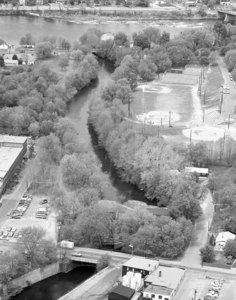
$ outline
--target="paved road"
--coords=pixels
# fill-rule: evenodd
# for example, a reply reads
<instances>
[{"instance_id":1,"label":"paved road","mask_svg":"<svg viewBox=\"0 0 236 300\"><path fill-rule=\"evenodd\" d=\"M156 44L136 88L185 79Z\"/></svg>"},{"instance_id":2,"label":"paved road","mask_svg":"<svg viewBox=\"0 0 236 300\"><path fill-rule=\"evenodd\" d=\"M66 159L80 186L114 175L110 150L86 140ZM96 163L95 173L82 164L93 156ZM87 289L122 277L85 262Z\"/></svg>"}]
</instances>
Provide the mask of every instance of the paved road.
<instances>
[{"instance_id":1,"label":"paved road","mask_svg":"<svg viewBox=\"0 0 236 300\"><path fill-rule=\"evenodd\" d=\"M224 79L224 83L228 85L230 89L230 94L222 94L224 95L223 100L222 112L221 114L223 118L223 119L227 120L230 114L232 115L234 112L234 108L236 105L236 91L235 86L234 88L235 82L233 81L231 81L229 76L230 74L227 69L227 67L224 62L222 57L219 57L218 60L218 64L221 71Z\"/></svg>"},{"instance_id":2,"label":"paved road","mask_svg":"<svg viewBox=\"0 0 236 300\"><path fill-rule=\"evenodd\" d=\"M208 237L208 228L210 227L212 220L214 211L214 207L211 193L209 190L204 201L201 206L202 208L203 213L201 217L197 220L195 224L192 238L190 244L181 260L181 264L190 266L194 267L198 267L202 265L201 264L200 249L204 247L206 245Z\"/></svg>"}]
</instances>

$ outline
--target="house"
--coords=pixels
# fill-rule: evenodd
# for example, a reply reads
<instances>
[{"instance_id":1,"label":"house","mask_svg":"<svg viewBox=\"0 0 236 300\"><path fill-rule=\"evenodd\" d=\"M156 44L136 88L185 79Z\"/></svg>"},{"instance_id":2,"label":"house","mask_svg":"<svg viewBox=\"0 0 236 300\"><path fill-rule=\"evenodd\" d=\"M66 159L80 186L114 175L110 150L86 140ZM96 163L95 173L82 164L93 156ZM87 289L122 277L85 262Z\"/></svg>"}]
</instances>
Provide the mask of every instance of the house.
<instances>
[{"instance_id":1,"label":"house","mask_svg":"<svg viewBox=\"0 0 236 300\"><path fill-rule=\"evenodd\" d=\"M184 278L185 272L185 270L183 269L171 267L159 266L153 273L149 275L144 279L144 283L143 298L144 299L172 300L176 294L180 286L180 285Z\"/></svg>"},{"instance_id":2,"label":"house","mask_svg":"<svg viewBox=\"0 0 236 300\"><path fill-rule=\"evenodd\" d=\"M220 232L217 236L215 242L215 250L218 251L223 251L226 244L228 240L235 240L236 235L228 231L224 232Z\"/></svg>"},{"instance_id":3,"label":"house","mask_svg":"<svg viewBox=\"0 0 236 300\"><path fill-rule=\"evenodd\" d=\"M141 273L141 277L144 278L158 268L159 264L159 261L155 260L148 259L139 257L133 257L122 265L122 277L126 275L127 273L127 272L131 271L135 273Z\"/></svg>"},{"instance_id":4,"label":"house","mask_svg":"<svg viewBox=\"0 0 236 300\"><path fill-rule=\"evenodd\" d=\"M119 285L113 289L108 295L108 300L132 300L133 296L135 293L136 292L132 289L131 288L120 285Z\"/></svg>"},{"instance_id":5,"label":"house","mask_svg":"<svg viewBox=\"0 0 236 300\"><path fill-rule=\"evenodd\" d=\"M14 66L18 66L18 60L6 59L4 59L5 66L11 67Z\"/></svg>"}]
</instances>

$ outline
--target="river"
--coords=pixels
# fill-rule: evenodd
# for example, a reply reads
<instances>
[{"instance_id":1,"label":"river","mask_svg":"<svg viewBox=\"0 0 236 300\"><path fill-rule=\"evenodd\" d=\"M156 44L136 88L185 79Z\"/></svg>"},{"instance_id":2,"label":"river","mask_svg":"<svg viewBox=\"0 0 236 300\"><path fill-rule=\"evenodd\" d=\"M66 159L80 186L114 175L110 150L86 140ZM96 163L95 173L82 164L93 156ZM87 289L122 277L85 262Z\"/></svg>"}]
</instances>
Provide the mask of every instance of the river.
<instances>
[{"instance_id":1,"label":"river","mask_svg":"<svg viewBox=\"0 0 236 300\"><path fill-rule=\"evenodd\" d=\"M114 167L109 160L105 152L98 144L96 135L92 129L87 125L89 104L92 98L97 96L100 90L111 76L113 69L111 65L102 63L99 72L99 79L90 86L82 91L69 105L67 117L73 122L80 135L86 140L92 150L101 162L103 172L106 172L109 176L109 185L105 194L106 198L112 200L124 200L133 199L148 202L143 193L134 186L121 182L117 175ZM0 38L8 43L15 45L19 44L19 39L27 33L30 33L37 38L43 35L48 35L65 38L71 41L78 40L80 36L90 28L95 28L100 29L106 32L117 32L122 31L131 36L133 32L139 31L150 25L146 23L114 23L94 25L90 24L77 24L60 20L38 18L27 16L0 16ZM16 300L28 300L32 299L39 300L52 300L57 299L93 274L93 270L79 268L67 274L59 274L36 284L24 290L24 292L13 298ZM186 28L201 27L203 23L197 22L184 22L162 21L163 25L159 23L151 24L158 27L162 30L169 31L172 36L177 34Z\"/></svg>"},{"instance_id":2,"label":"river","mask_svg":"<svg viewBox=\"0 0 236 300\"><path fill-rule=\"evenodd\" d=\"M89 267L79 267L73 270L68 273L62 273L58 274L34 284L32 286L25 288L22 293L12 298L12 299L17 300L57 300L65 294L70 291L88 278L93 275L95 271L95 267Z\"/></svg>"}]
</instances>

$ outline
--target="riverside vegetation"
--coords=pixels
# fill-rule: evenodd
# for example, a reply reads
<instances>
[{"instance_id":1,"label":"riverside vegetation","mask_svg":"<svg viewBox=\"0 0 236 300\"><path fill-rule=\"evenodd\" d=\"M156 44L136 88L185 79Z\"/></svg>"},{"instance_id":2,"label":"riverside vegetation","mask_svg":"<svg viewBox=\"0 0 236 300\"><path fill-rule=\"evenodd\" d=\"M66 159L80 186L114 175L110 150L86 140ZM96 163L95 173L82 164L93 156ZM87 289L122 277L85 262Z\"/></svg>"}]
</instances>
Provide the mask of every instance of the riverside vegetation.
<instances>
[{"instance_id":1,"label":"riverside vegetation","mask_svg":"<svg viewBox=\"0 0 236 300\"><path fill-rule=\"evenodd\" d=\"M128 250L128 246L132 243L136 254L173 258L181 255L191 239L192 224L201 213L199 196L200 188L197 178L188 176L183 172L184 166L192 163L203 165L208 161L204 143L193 146L190 156L188 149L182 146L168 143L145 128L139 128L125 120L124 106L129 106L138 80L150 80L172 66L181 67L189 63L207 64L215 62L214 50L218 47L228 47L231 37L226 27L221 24L215 24L213 33L210 29L187 31L171 41L167 32L160 33L155 27L133 35L134 46L130 47L129 41L125 33L117 33L113 40L101 40L103 33L97 30L91 30L72 45L66 40L57 41L53 38L45 37L36 42L35 50L40 60L33 66L20 66L9 69L3 66L0 70L1 81L0 88L0 133L32 135L36 140L36 157L28 162L26 178L34 190L46 192L51 196L51 203L58 212L61 225L61 238L74 241L76 245L85 245L101 248L108 242L113 243L118 241L122 243L124 252ZM103 198L107 180L97 159L66 117L67 104L86 86L97 77L99 66L95 55L112 61L116 67L112 80L92 105L90 111L90 121L98 134L100 143L104 146L123 180L134 184L145 191L147 197L160 206L168 206L171 215L158 217L143 209L127 210L117 218L110 209L102 207L99 200ZM28 270L20 268L16 271L4 268L4 257L9 254L1 254L2 273L0 281L5 284L15 277L41 264L42 262L32 263L33 257L27 254L23 258L28 261ZM65 52L58 58L52 58L54 50L58 47L58 42ZM22 44L30 44L35 42L29 34L22 39Z\"/></svg>"}]
</instances>

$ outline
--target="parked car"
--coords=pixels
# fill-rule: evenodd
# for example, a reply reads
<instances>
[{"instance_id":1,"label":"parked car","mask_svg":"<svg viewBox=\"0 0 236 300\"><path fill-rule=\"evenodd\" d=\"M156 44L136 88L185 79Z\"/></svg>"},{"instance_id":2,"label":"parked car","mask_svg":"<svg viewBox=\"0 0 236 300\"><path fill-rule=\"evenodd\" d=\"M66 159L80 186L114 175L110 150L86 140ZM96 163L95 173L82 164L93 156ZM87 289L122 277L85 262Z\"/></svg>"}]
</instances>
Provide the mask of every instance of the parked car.
<instances>
[{"instance_id":1,"label":"parked car","mask_svg":"<svg viewBox=\"0 0 236 300\"><path fill-rule=\"evenodd\" d=\"M44 199L39 203L42 204L47 204L48 203L48 199Z\"/></svg>"},{"instance_id":2,"label":"parked car","mask_svg":"<svg viewBox=\"0 0 236 300\"><path fill-rule=\"evenodd\" d=\"M8 236L9 238L13 237L14 233L13 232L9 232Z\"/></svg>"},{"instance_id":3,"label":"parked car","mask_svg":"<svg viewBox=\"0 0 236 300\"><path fill-rule=\"evenodd\" d=\"M80 252L74 252L73 251L72 256L82 257L82 253Z\"/></svg>"},{"instance_id":4,"label":"parked car","mask_svg":"<svg viewBox=\"0 0 236 300\"><path fill-rule=\"evenodd\" d=\"M14 232L12 233L16 232L17 228L16 230L16 227L12 227L11 232Z\"/></svg>"}]
</instances>

